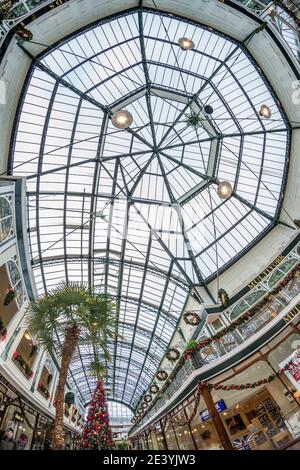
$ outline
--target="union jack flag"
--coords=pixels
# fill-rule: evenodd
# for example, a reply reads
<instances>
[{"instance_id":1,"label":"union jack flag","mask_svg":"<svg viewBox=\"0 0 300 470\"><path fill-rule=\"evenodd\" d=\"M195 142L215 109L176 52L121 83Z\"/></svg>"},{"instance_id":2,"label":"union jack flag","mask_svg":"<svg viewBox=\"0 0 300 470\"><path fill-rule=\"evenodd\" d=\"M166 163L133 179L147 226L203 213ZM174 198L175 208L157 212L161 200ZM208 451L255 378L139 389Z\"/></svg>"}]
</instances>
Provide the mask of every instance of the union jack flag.
<instances>
[{"instance_id":1,"label":"union jack flag","mask_svg":"<svg viewBox=\"0 0 300 470\"><path fill-rule=\"evenodd\" d=\"M251 435L245 435L241 437L233 440L232 443L234 448L238 450L251 450L252 446L252 442L253 440Z\"/></svg>"}]
</instances>

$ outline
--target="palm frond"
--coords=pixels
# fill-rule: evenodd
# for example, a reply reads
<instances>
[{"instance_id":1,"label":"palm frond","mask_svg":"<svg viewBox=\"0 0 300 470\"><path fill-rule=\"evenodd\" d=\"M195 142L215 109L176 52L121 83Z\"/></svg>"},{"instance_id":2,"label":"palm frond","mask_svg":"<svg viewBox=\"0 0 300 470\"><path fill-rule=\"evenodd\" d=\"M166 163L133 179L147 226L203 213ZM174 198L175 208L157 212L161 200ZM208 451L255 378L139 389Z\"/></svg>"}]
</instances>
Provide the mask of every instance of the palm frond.
<instances>
[{"instance_id":1,"label":"palm frond","mask_svg":"<svg viewBox=\"0 0 300 470\"><path fill-rule=\"evenodd\" d=\"M102 378L105 374L106 373L106 369L104 365L100 362L99 358L96 357L90 364L88 370L89 375L98 379Z\"/></svg>"}]
</instances>

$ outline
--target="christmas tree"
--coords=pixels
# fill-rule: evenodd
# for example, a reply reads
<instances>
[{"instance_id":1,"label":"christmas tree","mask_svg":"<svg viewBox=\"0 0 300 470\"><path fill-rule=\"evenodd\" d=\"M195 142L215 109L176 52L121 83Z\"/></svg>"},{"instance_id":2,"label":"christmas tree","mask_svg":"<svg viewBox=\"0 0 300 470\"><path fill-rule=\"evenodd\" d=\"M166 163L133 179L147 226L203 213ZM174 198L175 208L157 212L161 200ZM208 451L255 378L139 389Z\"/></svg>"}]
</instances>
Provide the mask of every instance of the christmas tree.
<instances>
[{"instance_id":1,"label":"christmas tree","mask_svg":"<svg viewBox=\"0 0 300 470\"><path fill-rule=\"evenodd\" d=\"M81 448L87 450L109 450L113 448L112 431L109 424L109 417L107 407L107 403L102 379L98 379L91 403L90 404L88 414L82 436Z\"/></svg>"}]
</instances>

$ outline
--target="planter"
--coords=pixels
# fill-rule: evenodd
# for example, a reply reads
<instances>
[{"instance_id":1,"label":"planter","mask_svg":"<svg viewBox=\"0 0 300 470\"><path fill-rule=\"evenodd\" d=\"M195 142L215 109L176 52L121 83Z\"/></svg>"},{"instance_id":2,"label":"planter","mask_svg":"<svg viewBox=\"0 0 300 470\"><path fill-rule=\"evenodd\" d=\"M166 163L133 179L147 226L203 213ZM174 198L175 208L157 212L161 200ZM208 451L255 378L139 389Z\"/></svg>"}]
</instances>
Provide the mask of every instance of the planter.
<instances>
[{"instance_id":1,"label":"planter","mask_svg":"<svg viewBox=\"0 0 300 470\"><path fill-rule=\"evenodd\" d=\"M11 289L12 290L9 290L4 300L3 304L4 306L8 306L17 296L17 294L15 290Z\"/></svg>"},{"instance_id":2,"label":"planter","mask_svg":"<svg viewBox=\"0 0 300 470\"><path fill-rule=\"evenodd\" d=\"M38 386L38 390L43 396L45 398L48 400L49 400L50 394L46 387L43 386L43 384L39 384Z\"/></svg>"},{"instance_id":3,"label":"planter","mask_svg":"<svg viewBox=\"0 0 300 470\"><path fill-rule=\"evenodd\" d=\"M34 374L26 362L18 352L17 351L13 354L12 359L15 363L21 372L29 379L31 379Z\"/></svg>"}]
</instances>

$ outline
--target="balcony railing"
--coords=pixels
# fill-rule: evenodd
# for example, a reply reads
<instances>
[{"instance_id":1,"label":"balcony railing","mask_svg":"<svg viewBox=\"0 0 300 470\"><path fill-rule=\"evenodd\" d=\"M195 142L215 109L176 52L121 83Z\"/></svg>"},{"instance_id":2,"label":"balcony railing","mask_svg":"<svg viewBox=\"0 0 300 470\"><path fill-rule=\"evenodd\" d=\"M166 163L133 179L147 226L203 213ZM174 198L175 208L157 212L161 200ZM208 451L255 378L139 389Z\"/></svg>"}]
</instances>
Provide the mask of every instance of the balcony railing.
<instances>
[{"instance_id":1,"label":"balcony railing","mask_svg":"<svg viewBox=\"0 0 300 470\"><path fill-rule=\"evenodd\" d=\"M233 331L225 335L216 342L212 342L206 347L194 353L192 360L185 361L182 366L178 371L169 386L165 388L163 394L157 398L145 416L133 427L135 428L140 426L154 416L174 394L191 374L192 371L208 365L212 365L218 360L239 347L248 339L258 333L268 324L274 320L277 316L300 292L300 277L293 278L285 285L285 280L290 278L291 273L299 269L299 263L295 264L298 260L292 257L284 261L281 265L295 259L294 267L287 272L284 278L278 279L283 285L280 290L264 307L259 309L255 315L248 321L240 325ZM263 280L262 285L266 286L274 274L275 270ZM243 312L243 314L252 309L253 305ZM272 294L272 291L264 291L264 294ZM222 315L227 318L229 313L225 312ZM276 289L274 285L271 287ZM206 333L209 333L206 328ZM198 339L203 339L208 336Z\"/></svg>"}]
</instances>

